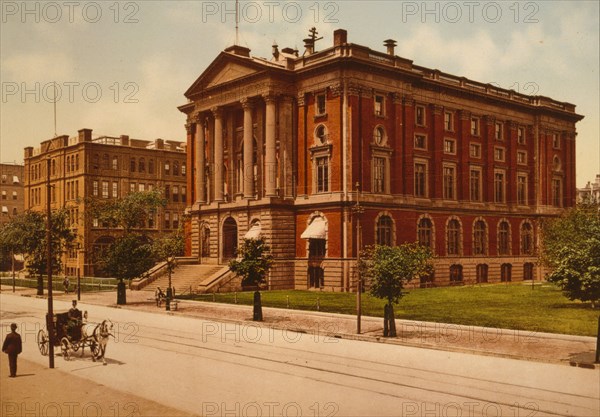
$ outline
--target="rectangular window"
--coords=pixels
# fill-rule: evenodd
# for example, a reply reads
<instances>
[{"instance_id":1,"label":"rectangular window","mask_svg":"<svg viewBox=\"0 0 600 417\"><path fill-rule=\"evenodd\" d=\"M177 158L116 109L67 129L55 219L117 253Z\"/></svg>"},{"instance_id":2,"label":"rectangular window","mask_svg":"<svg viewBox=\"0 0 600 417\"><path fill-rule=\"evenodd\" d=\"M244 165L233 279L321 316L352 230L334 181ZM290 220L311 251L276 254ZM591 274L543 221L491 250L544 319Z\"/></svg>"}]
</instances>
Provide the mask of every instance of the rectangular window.
<instances>
[{"instance_id":1,"label":"rectangular window","mask_svg":"<svg viewBox=\"0 0 600 417\"><path fill-rule=\"evenodd\" d=\"M517 163L520 164L527 164L527 153L524 151L517 151Z\"/></svg>"},{"instance_id":2,"label":"rectangular window","mask_svg":"<svg viewBox=\"0 0 600 417\"><path fill-rule=\"evenodd\" d=\"M2 200L6 200L7 198L7 193L4 189L2 192Z\"/></svg>"},{"instance_id":3,"label":"rectangular window","mask_svg":"<svg viewBox=\"0 0 600 417\"><path fill-rule=\"evenodd\" d=\"M444 153L449 154L456 154L456 141L453 139L444 139Z\"/></svg>"},{"instance_id":4,"label":"rectangular window","mask_svg":"<svg viewBox=\"0 0 600 417\"><path fill-rule=\"evenodd\" d=\"M504 162L505 160L505 152L504 148L500 147L495 147L494 150L494 159L495 161Z\"/></svg>"},{"instance_id":5,"label":"rectangular window","mask_svg":"<svg viewBox=\"0 0 600 417\"><path fill-rule=\"evenodd\" d=\"M481 190L482 188L482 179L481 170L477 169L470 169L470 200L478 202L482 200Z\"/></svg>"},{"instance_id":6,"label":"rectangular window","mask_svg":"<svg viewBox=\"0 0 600 417\"><path fill-rule=\"evenodd\" d=\"M326 112L326 95L324 94L318 94L316 97L316 115L324 115Z\"/></svg>"},{"instance_id":7,"label":"rectangular window","mask_svg":"<svg viewBox=\"0 0 600 417\"><path fill-rule=\"evenodd\" d=\"M166 199L170 199L170 187L169 185L165 185L165 193L164 191L165 197Z\"/></svg>"},{"instance_id":8,"label":"rectangular window","mask_svg":"<svg viewBox=\"0 0 600 417\"><path fill-rule=\"evenodd\" d=\"M385 158L376 157L373 159L374 171L373 188L373 192L378 193L385 193Z\"/></svg>"},{"instance_id":9,"label":"rectangular window","mask_svg":"<svg viewBox=\"0 0 600 417\"><path fill-rule=\"evenodd\" d=\"M175 229L177 229L179 226L179 215L176 213L174 213L173 216L172 228Z\"/></svg>"},{"instance_id":10,"label":"rectangular window","mask_svg":"<svg viewBox=\"0 0 600 417\"><path fill-rule=\"evenodd\" d=\"M522 145L526 143L525 134L525 130L523 127L519 127L517 130L517 140L518 144L522 144Z\"/></svg>"},{"instance_id":11,"label":"rectangular window","mask_svg":"<svg viewBox=\"0 0 600 417\"><path fill-rule=\"evenodd\" d=\"M136 183L130 183L130 192L132 193L136 192Z\"/></svg>"},{"instance_id":12,"label":"rectangular window","mask_svg":"<svg viewBox=\"0 0 600 417\"><path fill-rule=\"evenodd\" d=\"M374 104L374 111L375 115L380 116L384 116L384 96L382 95L375 95Z\"/></svg>"},{"instance_id":13,"label":"rectangular window","mask_svg":"<svg viewBox=\"0 0 600 417\"><path fill-rule=\"evenodd\" d=\"M477 143L471 143L470 146L470 156L473 158L481 158L481 145Z\"/></svg>"},{"instance_id":14,"label":"rectangular window","mask_svg":"<svg viewBox=\"0 0 600 417\"><path fill-rule=\"evenodd\" d=\"M416 125L421 126L425 126L426 116L426 110L424 106L417 105L415 111L415 119Z\"/></svg>"},{"instance_id":15,"label":"rectangular window","mask_svg":"<svg viewBox=\"0 0 600 417\"><path fill-rule=\"evenodd\" d=\"M170 218L170 214L169 212L165 212L164 215L164 228L166 229L170 229L171 227Z\"/></svg>"},{"instance_id":16,"label":"rectangular window","mask_svg":"<svg viewBox=\"0 0 600 417\"><path fill-rule=\"evenodd\" d=\"M329 192L329 168L328 164L329 158L327 157L319 157L316 162L317 164L317 193Z\"/></svg>"},{"instance_id":17,"label":"rectangular window","mask_svg":"<svg viewBox=\"0 0 600 417\"><path fill-rule=\"evenodd\" d=\"M427 189L426 185L427 169L426 164L422 163L415 163L415 197L427 197Z\"/></svg>"},{"instance_id":18,"label":"rectangular window","mask_svg":"<svg viewBox=\"0 0 600 417\"><path fill-rule=\"evenodd\" d=\"M117 198L118 196L118 184L117 182L113 182L112 185L112 196L113 198Z\"/></svg>"},{"instance_id":19,"label":"rectangular window","mask_svg":"<svg viewBox=\"0 0 600 417\"><path fill-rule=\"evenodd\" d=\"M102 197L104 198L108 198L109 196L109 182L107 181L102 181Z\"/></svg>"},{"instance_id":20,"label":"rectangular window","mask_svg":"<svg viewBox=\"0 0 600 417\"><path fill-rule=\"evenodd\" d=\"M173 186L172 192L173 202L179 202L179 187L177 186Z\"/></svg>"},{"instance_id":21,"label":"rectangular window","mask_svg":"<svg viewBox=\"0 0 600 417\"><path fill-rule=\"evenodd\" d=\"M186 202L187 198L187 188L186 186L182 186L181 193L181 200L184 204Z\"/></svg>"},{"instance_id":22,"label":"rectangular window","mask_svg":"<svg viewBox=\"0 0 600 417\"><path fill-rule=\"evenodd\" d=\"M453 120L453 113L451 112L445 112L444 115L444 126L446 131L454 131Z\"/></svg>"},{"instance_id":23,"label":"rectangular window","mask_svg":"<svg viewBox=\"0 0 600 417\"><path fill-rule=\"evenodd\" d=\"M443 199L455 199L455 168L448 166L444 166L443 171Z\"/></svg>"},{"instance_id":24,"label":"rectangular window","mask_svg":"<svg viewBox=\"0 0 600 417\"><path fill-rule=\"evenodd\" d=\"M494 177L495 203L505 203L505 176L504 172L496 171Z\"/></svg>"},{"instance_id":25,"label":"rectangular window","mask_svg":"<svg viewBox=\"0 0 600 417\"><path fill-rule=\"evenodd\" d=\"M141 183L139 183L138 186L138 191L140 192L144 192L145 190L145 184Z\"/></svg>"},{"instance_id":26,"label":"rectangular window","mask_svg":"<svg viewBox=\"0 0 600 417\"><path fill-rule=\"evenodd\" d=\"M517 178L517 204L520 205L527 205L527 176L525 175L518 175Z\"/></svg>"},{"instance_id":27,"label":"rectangular window","mask_svg":"<svg viewBox=\"0 0 600 417\"><path fill-rule=\"evenodd\" d=\"M560 149L560 136L557 134L553 134L552 137L552 145L554 149Z\"/></svg>"},{"instance_id":28,"label":"rectangular window","mask_svg":"<svg viewBox=\"0 0 600 417\"><path fill-rule=\"evenodd\" d=\"M12 193L12 198L13 200L17 200L17 193L18 192L14 191Z\"/></svg>"},{"instance_id":29,"label":"rectangular window","mask_svg":"<svg viewBox=\"0 0 600 417\"><path fill-rule=\"evenodd\" d=\"M93 227L99 227L99 222L98 218L93 218Z\"/></svg>"},{"instance_id":30,"label":"rectangular window","mask_svg":"<svg viewBox=\"0 0 600 417\"><path fill-rule=\"evenodd\" d=\"M474 117L472 118L471 119L471 135L475 136L479 136L480 134L480 122L479 118L475 117Z\"/></svg>"},{"instance_id":31,"label":"rectangular window","mask_svg":"<svg viewBox=\"0 0 600 417\"><path fill-rule=\"evenodd\" d=\"M415 137L415 148L420 149L425 149L427 148L426 144L427 146L426 136L422 134L416 134Z\"/></svg>"},{"instance_id":32,"label":"rectangular window","mask_svg":"<svg viewBox=\"0 0 600 417\"><path fill-rule=\"evenodd\" d=\"M556 178L552 180L552 205L556 207L562 207L562 183L561 179Z\"/></svg>"},{"instance_id":33,"label":"rectangular window","mask_svg":"<svg viewBox=\"0 0 600 417\"><path fill-rule=\"evenodd\" d=\"M93 181L92 195L94 196L98 196L99 194L99 185L98 181Z\"/></svg>"},{"instance_id":34,"label":"rectangular window","mask_svg":"<svg viewBox=\"0 0 600 417\"><path fill-rule=\"evenodd\" d=\"M496 122L495 125L495 139L498 140L503 140L503 124L500 122Z\"/></svg>"}]
</instances>

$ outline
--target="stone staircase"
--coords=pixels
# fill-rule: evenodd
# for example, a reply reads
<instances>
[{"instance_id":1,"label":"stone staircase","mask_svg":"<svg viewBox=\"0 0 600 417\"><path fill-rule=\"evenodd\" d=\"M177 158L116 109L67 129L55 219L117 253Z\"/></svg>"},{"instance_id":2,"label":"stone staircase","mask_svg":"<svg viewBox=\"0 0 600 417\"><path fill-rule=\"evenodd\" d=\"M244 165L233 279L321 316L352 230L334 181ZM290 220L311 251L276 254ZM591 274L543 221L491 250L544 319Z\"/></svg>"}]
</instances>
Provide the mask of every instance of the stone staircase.
<instances>
[{"instance_id":1,"label":"stone staircase","mask_svg":"<svg viewBox=\"0 0 600 417\"><path fill-rule=\"evenodd\" d=\"M179 264L172 273L171 282L176 291L176 294L189 293L190 289L194 292L198 292L198 288L201 284L217 274L222 275L228 273L228 267L224 265ZM164 274L143 288L142 291L147 291L153 294L158 286L165 292L168 285L168 275Z\"/></svg>"}]
</instances>

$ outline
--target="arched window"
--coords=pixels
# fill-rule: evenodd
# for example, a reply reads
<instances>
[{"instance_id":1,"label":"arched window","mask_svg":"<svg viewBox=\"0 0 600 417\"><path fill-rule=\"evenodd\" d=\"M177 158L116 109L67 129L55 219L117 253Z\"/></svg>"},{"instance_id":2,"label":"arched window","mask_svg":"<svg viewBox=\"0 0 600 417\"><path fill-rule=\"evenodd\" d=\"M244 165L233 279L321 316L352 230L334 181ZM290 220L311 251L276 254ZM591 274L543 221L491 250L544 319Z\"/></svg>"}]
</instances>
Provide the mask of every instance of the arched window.
<instances>
[{"instance_id":1,"label":"arched window","mask_svg":"<svg viewBox=\"0 0 600 417\"><path fill-rule=\"evenodd\" d=\"M460 222L456 219L452 219L448 221L447 230L447 255L460 255L460 228L461 230Z\"/></svg>"},{"instance_id":2,"label":"arched window","mask_svg":"<svg viewBox=\"0 0 600 417\"><path fill-rule=\"evenodd\" d=\"M521 231L520 235L521 241L521 255L531 255L533 252L533 232L531 224L526 222L521 225Z\"/></svg>"},{"instance_id":3,"label":"arched window","mask_svg":"<svg viewBox=\"0 0 600 417\"><path fill-rule=\"evenodd\" d=\"M179 163L178 161L174 161L173 166L173 175L179 175Z\"/></svg>"},{"instance_id":4,"label":"arched window","mask_svg":"<svg viewBox=\"0 0 600 417\"><path fill-rule=\"evenodd\" d=\"M501 282L511 282L512 278L512 265L507 263L501 265Z\"/></svg>"},{"instance_id":5,"label":"arched window","mask_svg":"<svg viewBox=\"0 0 600 417\"><path fill-rule=\"evenodd\" d=\"M473 238L473 246L472 250L474 255L485 255L487 251L487 229L486 224L483 220L479 220L474 223Z\"/></svg>"},{"instance_id":6,"label":"arched window","mask_svg":"<svg viewBox=\"0 0 600 417\"><path fill-rule=\"evenodd\" d=\"M477 283L487 283L488 281L488 272L489 268L487 264L478 264L476 267L476 279Z\"/></svg>"},{"instance_id":7,"label":"arched window","mask_svg":"<svg viewBox=\"0 0 600 417\"><path fill-rule=\"evenodd\" d=\"M130 170L131 172L135 172L136 170L136 160L135 158L131 158L130 161Z\"/></svg>"},{"instance_id":8,"label":"arched window","mask_svg":"<svg viewBox=\"0 0 600 417\"><path fill-rule=\"evenodd\" d=\"M451 285L454 284L462 283L463 281L463 269L462 265L455 264L450 266L450 281Z\"/></svg>"},{"instance_id":9,"label":"arched window","mask_svg":"<svg viewBox=\"0 0 600 417\"><path fill-rule=\"evenodd\" d=\"M510 233L510 224L506 221L501 221L498 226L498 255L509 255L510 253L509 237Z\"/></svg>"},{"instance_id":10,"label":"arched window","mask_svg":"<svg viewBox=\"0 0 600 417\"><path fill-rule=\"evenodd\" d=\"M138 171L141 173L145 173L146 169L145 157L144 159L143 157L139 159L138 166Z\"/></svg>"},{"instance_id":11,"label":"arched window","mask_svg":"<svg viewBox=\"0 0 600 417\"><path fill-rule=\"evenodd\" d=\"M526 280L533 280L534 278L534 264L532 263L525 263L523 267L524 272L523 273L523 279Z\"/></svg>"},{"instance_id":12,"label":"arched window","mask_svg":"<svg viewBox=\"0 0 600 417\"><path fill-rule=\"evenodd\" d=\"M389 216L383 215L385 216L380 216L377 222L376 237L377 244L380 245L392 246L393 243L392 240L393 225L392 220Z\"/></svg>"},{"instance_id":13,"label":"arched window","mask_svg":"<svg viewBox=\"0 0 600 417\"><path fill-rule=\"evenodd\" d=\"M433 249L433 225L431 219L424 217L419 220L417 228L418 243L423 246Z\"/></svg>"}]
</instances>

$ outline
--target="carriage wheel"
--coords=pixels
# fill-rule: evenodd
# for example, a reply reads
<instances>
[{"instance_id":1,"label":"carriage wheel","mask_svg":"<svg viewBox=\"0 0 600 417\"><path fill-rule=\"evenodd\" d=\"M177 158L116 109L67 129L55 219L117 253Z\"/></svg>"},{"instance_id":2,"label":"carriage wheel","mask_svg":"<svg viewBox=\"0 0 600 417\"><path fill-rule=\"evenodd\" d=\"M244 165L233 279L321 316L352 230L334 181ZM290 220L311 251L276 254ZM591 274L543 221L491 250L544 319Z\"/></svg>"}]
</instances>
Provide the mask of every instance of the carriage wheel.
<instances>
[{"instance_id":1,"label":"carriage wheel","mask_svg":"<svg viewBox=\"0 0 600 417\"><path fill-rule=\"evenodd\" d=\"M70 358L70 345L71 345L69 341L66 337L63 337L60 342L62 353L64 360L69 360Z\"/></svg>"},{"instance_id":2,"label":"carriage wheel","mask_svg":"<svg viewBox=\"0 0 600 417\"><path fill-rule=\"evenodd\" d=\"M38 348L39 348L41 354L44 356L48 355L48 347L49 339L44 329L40 329L38 332L37 337Z\"/></svg>"}]
</instances>

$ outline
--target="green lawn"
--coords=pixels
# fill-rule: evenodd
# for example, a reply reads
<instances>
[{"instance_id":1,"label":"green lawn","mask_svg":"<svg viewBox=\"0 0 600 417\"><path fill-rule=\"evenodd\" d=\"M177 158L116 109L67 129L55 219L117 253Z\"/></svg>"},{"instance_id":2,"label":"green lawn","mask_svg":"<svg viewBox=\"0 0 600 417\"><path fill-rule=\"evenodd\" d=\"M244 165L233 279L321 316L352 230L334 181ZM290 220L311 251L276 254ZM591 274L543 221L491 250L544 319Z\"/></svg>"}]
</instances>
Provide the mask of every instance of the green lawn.
<instances>
[{"instance_id":1,"label":"green lawn","mask_svg":"<svg viewBox=\"0 0 600 417\"><path fill-rule=\"evenodd\" d=\"M81 279L81 286L82 292L107 291L116 291L117 280L112 278L96 278L86 277ZM17 278L15 281L15 285L19 287L37 288L37 278ZM64 278L60 276L54 277L53 275L53 291L64 292L63 280ZM1 285L12 286L12 277L5 277L0 278ZM70 292L76 292L77 279L70 276ZM44 276L44 292L47 288L47 278Z\"/></svg>"},{"instance_id":2,"label":"green lawn","mask_svg":"<svg viewBox=\"0 0 600 417\"><path fill-rule=\"evenodd\" d=\"M505 328L542 332L559 333L590 336L596 336L600 311L591 309L589 303L571 301L564 297L559 289L549 284L538 285L532 290L531 285L515 284L508 285L503 284L495 285L469 286L409 290L395 309L397 319L403 319ZM347 314L356 314L356 295L352 293L341 293L306 291L263 291L262 296L263 306L317 311L317 302L320 311ZM362 304L363 314L382 317L384 302L364 293ZM232 293L218 293L192 296L196 300L226 303L234 303L236 295ZM252 305L253 292L237 292L237 302L241 304Z\"/></svg>"}]
</instances>

